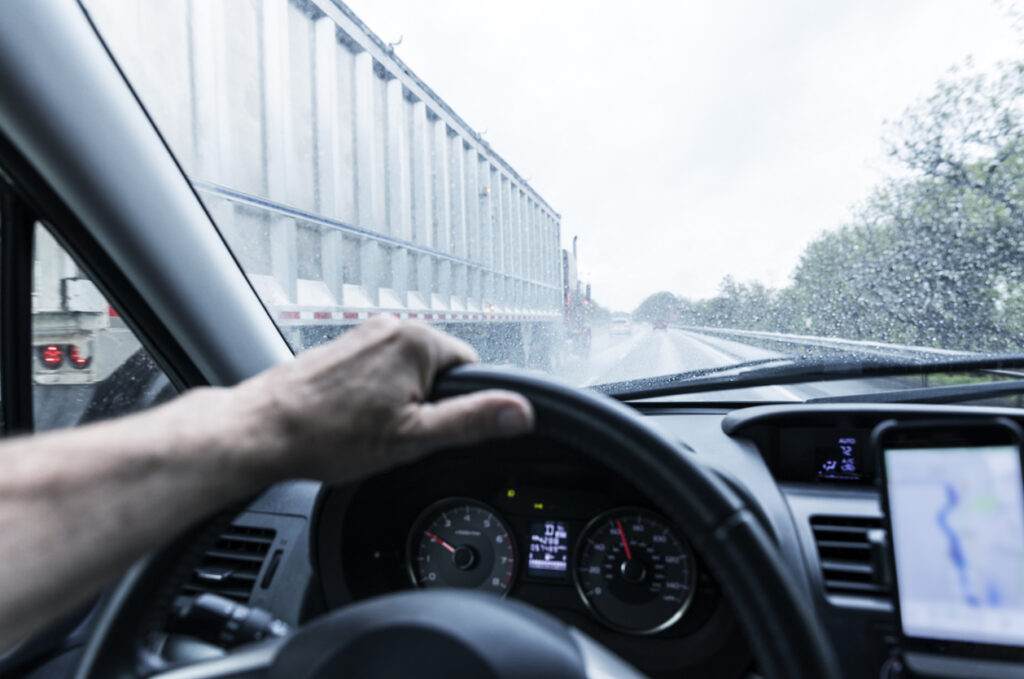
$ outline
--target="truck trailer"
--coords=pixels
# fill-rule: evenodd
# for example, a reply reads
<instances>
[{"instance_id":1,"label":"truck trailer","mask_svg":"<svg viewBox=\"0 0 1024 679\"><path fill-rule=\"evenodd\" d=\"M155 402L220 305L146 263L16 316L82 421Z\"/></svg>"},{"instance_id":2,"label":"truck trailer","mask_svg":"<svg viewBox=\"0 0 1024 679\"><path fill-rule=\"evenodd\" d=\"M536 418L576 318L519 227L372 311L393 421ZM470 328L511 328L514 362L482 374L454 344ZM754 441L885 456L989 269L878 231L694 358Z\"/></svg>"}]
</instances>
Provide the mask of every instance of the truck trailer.
<instances>
[{"instance_id":1,"label":"truck trailer","mask_svg":"<svg viewBox=\"0 0 1024 679\"><path fill-rule=\"evenodd\" d=\"M589 331L581 325L584 289L576 275L576 252L561 249L561 217L536 190L348 8L338 0L193 1L169 3L129 0L88 5L112 52L276 321L296 351L320 342L372 316L384 314L431 323L472 343L486 362L552 368L569 346L577 353L589 345ZM105 379L132 355L124 325L62 251L41 236L35 266L50 273L37 279L34 338L37 384L91 383Z\"/></svg>"}]
</instances>

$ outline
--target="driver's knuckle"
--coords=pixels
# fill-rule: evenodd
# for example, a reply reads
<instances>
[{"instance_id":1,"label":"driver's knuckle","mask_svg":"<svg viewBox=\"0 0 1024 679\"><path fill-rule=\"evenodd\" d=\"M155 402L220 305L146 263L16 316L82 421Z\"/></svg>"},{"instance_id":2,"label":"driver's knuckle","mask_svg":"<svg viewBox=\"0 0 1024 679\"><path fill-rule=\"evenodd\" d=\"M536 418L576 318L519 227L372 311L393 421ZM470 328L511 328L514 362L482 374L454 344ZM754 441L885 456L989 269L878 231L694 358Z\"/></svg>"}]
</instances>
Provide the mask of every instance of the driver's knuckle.
<instances>
[{"instance_id":1,"label":"driver's knuckle","mask_svg":"<svg viewBox=\"0 0 1024 679\"><path fill-rule=\"evenodd\" d=\"M363 324L360 328L369 333L374 333L385 339L395 334L398 330L401 324L399 320L390 316L377 316L370 319Z\"/></svg>"}]
</instances>

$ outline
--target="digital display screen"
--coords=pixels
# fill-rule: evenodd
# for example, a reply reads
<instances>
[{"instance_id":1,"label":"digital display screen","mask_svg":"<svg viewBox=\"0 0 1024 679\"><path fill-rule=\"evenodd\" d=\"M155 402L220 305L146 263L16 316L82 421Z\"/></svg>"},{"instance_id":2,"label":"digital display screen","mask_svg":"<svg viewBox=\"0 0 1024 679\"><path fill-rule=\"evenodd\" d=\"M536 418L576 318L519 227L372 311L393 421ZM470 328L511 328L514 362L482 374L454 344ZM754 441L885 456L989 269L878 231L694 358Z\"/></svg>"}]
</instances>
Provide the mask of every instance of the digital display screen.
<instances>
[{"instance_id":1,"label":"digital display screen","mask_svg":"<svg viewBox=\"0 0 1024 679\"><path fill-rule=\"evenodd\" d=\"M773 465L773 471L779 480L819 483L835 483L865 485L874 482L877 466L870 444L871 430L852 427L803 427L781 427L779 431L777 456Z\"/></svg>"},{"instance_id":2,"label":"digital display screen","mask_svg":"<svg viewBox=\"0 0 1024 679\"><path fill-rule=\"evenodd\" d=\"M569 544L566 522L550 520L532 522L530 526L530 540L528 558L528 572L530 576L559 578L563 578L567 575Z\"/></svg>"},{"instance_id":3,"label":"digital display screen","mask_svg":"<svg viewBox=\"0 0 1024 679\"><path fill-rule=\"evenodd\" d=\"M905 636L923 639L1020 646L1024 644L1024 496L1018 447L1011 445L901 448L884 451L886 480L901 622Z\"/></svg>"},{"instance_id":4,"label":"digital display screen","mask_svg":"<svg viewBox=\"0 0 1024 679\"><path fill-rule=\"evenodd\" d=\"M848 435L833 435L828 442L815 448L816 475L819 480L840 481L856 481L862 478L863 462L861 458L861 450L862 444L859 437Z\"/></svg>"}]
</instances>

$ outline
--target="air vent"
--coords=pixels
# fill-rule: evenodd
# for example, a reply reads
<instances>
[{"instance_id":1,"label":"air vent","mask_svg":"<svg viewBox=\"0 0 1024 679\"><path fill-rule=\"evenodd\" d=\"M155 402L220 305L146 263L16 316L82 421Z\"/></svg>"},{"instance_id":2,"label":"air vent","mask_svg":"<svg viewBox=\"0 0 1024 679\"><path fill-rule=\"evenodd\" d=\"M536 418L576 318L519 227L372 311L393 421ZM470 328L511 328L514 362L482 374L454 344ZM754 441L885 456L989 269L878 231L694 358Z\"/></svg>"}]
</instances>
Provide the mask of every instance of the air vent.
<instances>
[{"instance_id":1,"label":"air vent","mask_svg":"<svg viewBox=\"0 0 1024 679\"><path fill-rule=\"evenodd\" d=\"M271 529L246 527L234 525L220 535L213 547L206 551L198 566L194 568L190 579L182 589L185 594L214 593L246 604L273 543L276 532Z\"/></svg>"},{"instance_id":2,"label":"air vent","mask_svg":"<svg viewBox=\"0 0 1024 679\"><path fill-rule=\"evenodd\" d=\"M885 535L881 519L866 517L813 516L810 521L818 551L826 593L868 596L888 596L890 592L887 561L885 553Z\"/></svg>"}]
</instances>

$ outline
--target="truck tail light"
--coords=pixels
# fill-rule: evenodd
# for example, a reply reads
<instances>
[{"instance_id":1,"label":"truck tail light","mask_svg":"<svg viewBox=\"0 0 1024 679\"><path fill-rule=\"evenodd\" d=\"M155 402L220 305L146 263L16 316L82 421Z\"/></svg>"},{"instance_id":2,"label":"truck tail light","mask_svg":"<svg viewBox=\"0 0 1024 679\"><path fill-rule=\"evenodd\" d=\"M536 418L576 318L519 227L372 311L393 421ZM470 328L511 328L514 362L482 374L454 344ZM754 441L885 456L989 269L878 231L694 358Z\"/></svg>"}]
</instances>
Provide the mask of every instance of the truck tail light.
<instances>
[{"instance_id":1,"label":"truck tail light","mask_svg":"<svg viewBox=\"0 0 1024 679\"><path fill-rule=\"evenodd\" d=\"M38 348L39 357L44 366L50 369L56 369L60 367L63 362L64 353L59 345L45 345Z\"/></svg>"},{"instance_id":2,"label":"truck tail light","mask_svg":"<svg viewBox=\"0 0 1024 679\"><path fill-rule=\"evenodd\" d=\"M73 367L79 369L84 369L88 367L91 362L91 356L87 356L77 345L69 345L68 350L69 359Z\"/></svg>"}]
</instances>

